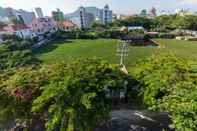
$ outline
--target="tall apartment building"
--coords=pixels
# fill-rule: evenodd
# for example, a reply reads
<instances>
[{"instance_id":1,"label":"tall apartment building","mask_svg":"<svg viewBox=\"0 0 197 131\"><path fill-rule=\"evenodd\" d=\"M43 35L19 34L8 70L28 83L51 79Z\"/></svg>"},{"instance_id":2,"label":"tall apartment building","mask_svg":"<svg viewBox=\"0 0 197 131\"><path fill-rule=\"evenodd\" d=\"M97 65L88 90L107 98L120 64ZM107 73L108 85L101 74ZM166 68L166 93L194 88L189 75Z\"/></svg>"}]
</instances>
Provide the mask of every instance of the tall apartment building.
<instances>
[{"instance_id":1,"label":"tall apartment building","mask_svg":"<svg viewBox=\"0 0 197 131\"><path fill-rule=\"evenodd\" d=\"M44 17L42 9L40 7L36 7L38 8L35 8L36 13L38 18L43 18Z\"/></svg>"},{"instance_id":2,"label":"tall apartment building","mask_svg":"<svg viewBox=\"0 0 197 131\"><path fill-rule=\"evenodd\" d=\"M108 5L105 5L102 11L103 12L102 16L103 14L103 21L102 19L103 24L106 24L112 22L112 19L113 15L111 10L110 10Z\"/></svg>"},{"instance_id":3,"label":"tall apartment building","mask_svg":"<svg viewBox=\"0 0 197 131\"><path fill-rule=\"evenodd\" d=\"M69 20L70 20L80 28L88 28L92 25L91 24L94 20L94 15L90 13L88 13L84 7L79 7L78 10L77 10L74 12L70 14L65 15L65 18Z\"/></svg>"},{"instance_id":4,"label":"tall apartment building","mask_svg":"<svg viewBox=\"0 0 197 131\"><path fill-rule=\"evenodd\" d=\"M64 21L64 15L62 11L59 10L61 9L57 9L57 11L52 11L52 17L55 21L59 22L60 21Z\"/></svg>"},{"instance_id":5,"label":"tall apartment building","mask_svg":"<svg viewBox=\"0 0 197 131\"><path fill-rule=\"evenodd\" d=\"M70 20L77 25L78 25L79 28L89 28L94 21L98 22L99 23L106 24L112 22L112 11L110 10L108 5L107 5L102 9L100 9L96 7L80 7L74 12L70 14L66 14L65 17L66 19Z\"/></svg>"},{"instance_id":6,"label":"tall apartment building","mask_svg":"<svg viewBox=\"0 0 197 131\"><path fill-rule=\"evenodd\" d=\"M101 9L100 9L96 7L85 7L86 12L90 13L94 15L94 18L96 22L102 23L102 16L103 18L102 14L103 14Z\"/></svg>"},{"instance_id":7,"label":"tall apartment building","mask_svg":"<svg viewBox=\"0 0 197 131\"><path fill-rule=\"evenodd\" d=\"M104 24L111 23L112 21L113 14L108 5L105 5L103 9L100 9L96 7L85 7L85 8L87 12L93 14L96 22L98 22Z\"/></svg>"},{"instance_id":8,"label":"tall apartment building","mask_svg":"<svg viewBox=\"0 0 197 131\"><path fill-rule=\"evenodd\" d=\"M20 10L16 12L16 15L17 19L22 20L23 21L25 25L29 26L32 22L35 17L36 17L34 12L29 12L22 10Z\"/></svg>"},{"instance_id":9,"label":"tall apartment building","mask_svg":"<svg viewBox=\"0 0 197 131\"><path fill-rule=\"evenodd\" d=\"M35 16L34 12L31 12L20 9L21 10L16 10L12 8L1 8L1 10L0 17L5 18L11 19L9 18L15 18L23 23L28 26L30 23L31 25L31 23L35 17Z\"/></svg>"}]
</instances>

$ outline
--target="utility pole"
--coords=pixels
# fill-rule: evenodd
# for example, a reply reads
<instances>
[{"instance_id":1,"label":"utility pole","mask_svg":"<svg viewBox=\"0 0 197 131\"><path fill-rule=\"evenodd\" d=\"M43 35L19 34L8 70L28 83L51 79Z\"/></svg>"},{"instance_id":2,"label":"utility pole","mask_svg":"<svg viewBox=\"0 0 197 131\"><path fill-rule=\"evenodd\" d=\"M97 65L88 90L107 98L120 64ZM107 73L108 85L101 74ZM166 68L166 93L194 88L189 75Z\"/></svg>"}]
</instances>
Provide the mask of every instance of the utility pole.
<instances>
[{"instance_id":1,"label":"utility pole","mask_svg":"<svg viewBox=\"0 0 197 131\"><path fill-rule=\"evenodd\" d=\"M117 45L117 54L120 58L120 65L124 65L125 56L126 58L128 56L128 52L129 50L127 41L122 40L121 39Z\"/></svg>"},{"instance_id":2,"label":"utility pole","mask_svg":"<svg viewBox=\"0 0 197 131\"><path fill-rule=\"evenodd\" d=\"M129 56L128 55L129 50L128 43L130 41L120 40L118 44L117 45L117 55L119 56L120 60L120 70L126 74L128 75L128 72L124 64L125 57Z\"/></svg>"}]
</instances>

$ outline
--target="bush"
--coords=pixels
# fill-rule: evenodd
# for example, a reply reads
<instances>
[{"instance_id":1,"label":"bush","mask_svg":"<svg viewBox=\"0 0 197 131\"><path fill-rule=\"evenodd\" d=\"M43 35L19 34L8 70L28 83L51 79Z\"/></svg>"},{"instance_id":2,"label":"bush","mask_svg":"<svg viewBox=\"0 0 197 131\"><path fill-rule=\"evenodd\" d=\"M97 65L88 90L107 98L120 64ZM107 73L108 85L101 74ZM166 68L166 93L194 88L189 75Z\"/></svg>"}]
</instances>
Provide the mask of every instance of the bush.
<instances>
[{"instance_id":1,"label":"bush","mask_svg":"<svg viewBox=\"0 0 197 131\"><path fill-rule=\"evenodd\" d=\"M161 38L172 39L176 37L176 35L169 33L159 33L158 36L158 38Z\"/></svg>"},{"instance_id":2,"label":"bush","mask_svg":"<svg viewBox=\"0 0 197 131\"><path fill-rule=\"evenodd\" d=\"M55 129L58 130L68 130L66 131L81 130L92 131L94 127L102 122L108 118L112 106L111 101L107 96L107 90L120 90L123 86L124 79L124 75L117 67L106 62L100 59L85 59L76 61L70 64L46 65L20 68L8 74L3 75L2 73L0 76L0 102L2 103L0 106L0 118L6 118L4 119L0 119L0 123L4 123L8 115L13 119L17 119L28 123L27 128L29 128L36 115L36 119L41 119L45 124L46 129L40 129L50 131ZM33 130L33 126L31 129Z\"/></svg>"},{"instance_id":3,"label":"bush","mask_svg":"<svg viewBox=\"0 0 197 131\"><path fill-rule=\"evenodd\" d=\"M156 110L168 112L172 120L172 124L171 126L177 130L192 131L197 129L197 111L196 113L197 107L197 82L196 84L197 78L197 62L178 58L173 55L166 55L162 56L156 55L147 60L139 63L134 70L134 74L136 78L140 83L141 88L141 92L140 94L143 98L144 103L152 110Z\"/></svg>"}]
</instances>

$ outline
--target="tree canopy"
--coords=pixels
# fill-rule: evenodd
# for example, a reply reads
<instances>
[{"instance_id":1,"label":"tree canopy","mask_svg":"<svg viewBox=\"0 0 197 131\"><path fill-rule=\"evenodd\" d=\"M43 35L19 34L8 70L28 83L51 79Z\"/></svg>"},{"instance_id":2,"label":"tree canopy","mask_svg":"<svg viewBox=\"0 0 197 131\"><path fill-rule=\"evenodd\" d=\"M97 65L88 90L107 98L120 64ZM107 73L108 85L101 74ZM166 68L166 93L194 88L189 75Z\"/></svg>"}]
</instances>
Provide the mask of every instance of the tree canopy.
<instances>
[{"instance_id":1,"label":"tree canopy","mask_svg":"<svg viewBox=\"0 0 197 131\"><path fill-rule=\"evenodd\" d=\"M139 63L134 70L133 74L137 77L136 78L140 83L141 89L141 93L140 93L143 98L143 102L151 109L155 110L168 112L172 120L172 124L171 126L177 130L183 130L192 131L197 128L197 121L196 123L197 115L196 111L197 109L197 82L196 84L197 78L197 64L195 61L182 59L177 57L173 55L168 55L160 56L156 55L145 61Z\"/></svg>"}]
</instances>

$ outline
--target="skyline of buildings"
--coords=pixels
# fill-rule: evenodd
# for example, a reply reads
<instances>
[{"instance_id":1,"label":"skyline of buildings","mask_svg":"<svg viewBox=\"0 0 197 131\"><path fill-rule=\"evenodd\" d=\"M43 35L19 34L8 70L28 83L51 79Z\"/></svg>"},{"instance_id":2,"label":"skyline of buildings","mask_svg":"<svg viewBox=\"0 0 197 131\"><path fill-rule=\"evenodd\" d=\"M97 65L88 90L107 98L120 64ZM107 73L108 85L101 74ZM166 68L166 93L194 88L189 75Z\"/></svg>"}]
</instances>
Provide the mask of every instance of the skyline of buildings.
<instances>
[{"instance_id":1,"label":"skyline of buildings","mask_svg":"<svg viewBox=\"0 0 197 131\"><path fill-rule=\"evenodd\" d=\"M100 9L96 7L84 7L82 6L77 9L77 10L72 13L68 14L65 14L65 19L72 21L73 23L77 25L81 28L89 28L94 21L98 23L105 24L112 22L112 18L113 14L108 5L105 5L104 8Z\"/></svg>"}]
</instances>

